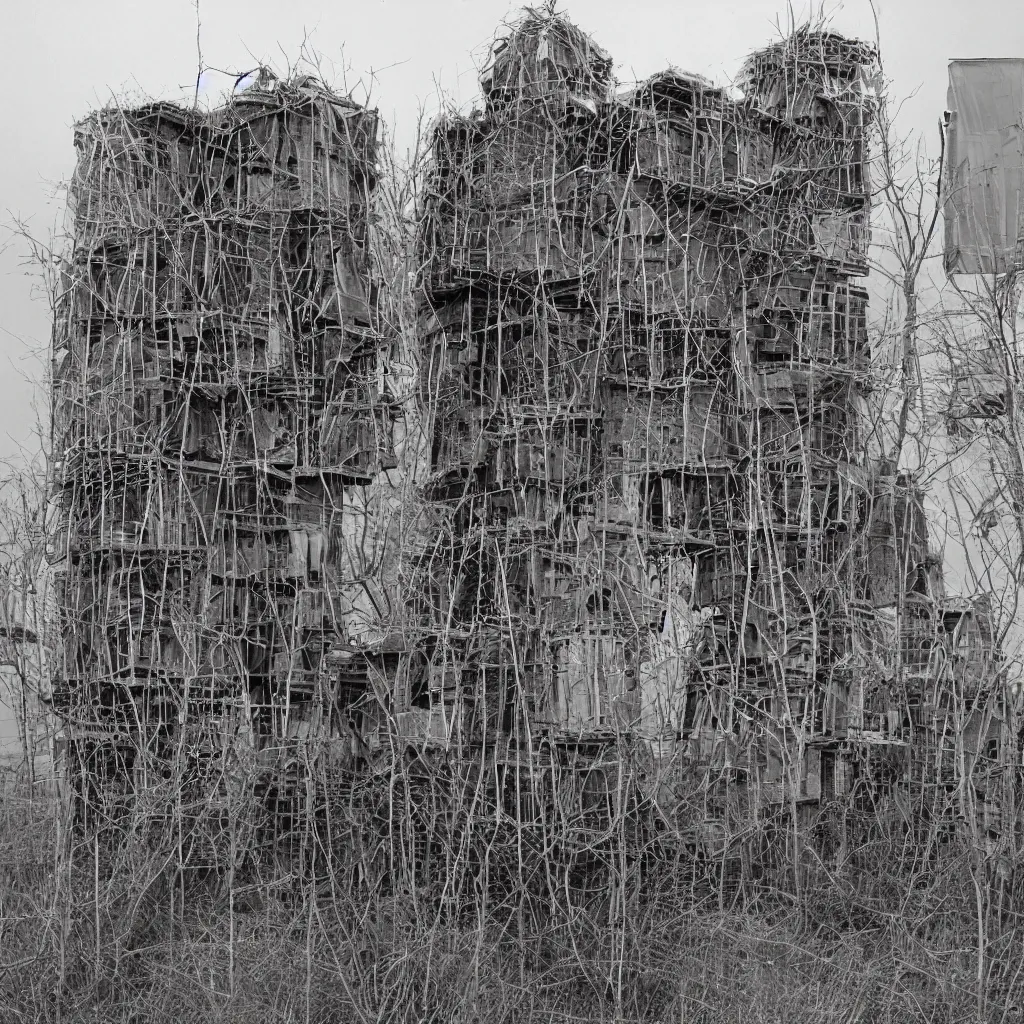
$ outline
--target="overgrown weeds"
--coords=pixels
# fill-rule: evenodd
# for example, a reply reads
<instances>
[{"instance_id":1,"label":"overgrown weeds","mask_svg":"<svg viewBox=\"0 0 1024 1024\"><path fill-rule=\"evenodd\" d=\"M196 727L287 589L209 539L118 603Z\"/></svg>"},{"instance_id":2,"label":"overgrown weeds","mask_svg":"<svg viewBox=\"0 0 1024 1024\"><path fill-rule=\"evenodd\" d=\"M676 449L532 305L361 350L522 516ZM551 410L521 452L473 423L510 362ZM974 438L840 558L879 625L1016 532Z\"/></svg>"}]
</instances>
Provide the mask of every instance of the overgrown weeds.
<instances>
[{"instance_id":1,"label":"overgrown weeds","mask_svg":"<svg viewBox=\"0 0 1024 1024\"><path fill-rule=\"evenodd\" d=\"M952 845L924 879L909 862L892 861L884 877L864 875L855 858L807 874L798 899L775 879L739 883L727 901L710 875L704 888L679 881L686 873L679 859L658 858L624 876L596 868L587 887L580 872L562 879L562 897L509 891L499 900L483 886L459 901L440 899L438 888L393 878L351 888L280 873L263 878L256 868L229 881L223 871L182 873L169 855L125 856L93 836L71 830L57 795L34 793L18 778L6 777L0 818L1 1020L36 1022L101 1021L105 1024L401 1022L519 1022L977 1021L979 1009L976 894L963 858ZM989 908L982 1002L985 1021L1013 1020L1021 982L1014 972L1019 920L1009 891L1000 922Z\"/></svg>"}]
</instances>

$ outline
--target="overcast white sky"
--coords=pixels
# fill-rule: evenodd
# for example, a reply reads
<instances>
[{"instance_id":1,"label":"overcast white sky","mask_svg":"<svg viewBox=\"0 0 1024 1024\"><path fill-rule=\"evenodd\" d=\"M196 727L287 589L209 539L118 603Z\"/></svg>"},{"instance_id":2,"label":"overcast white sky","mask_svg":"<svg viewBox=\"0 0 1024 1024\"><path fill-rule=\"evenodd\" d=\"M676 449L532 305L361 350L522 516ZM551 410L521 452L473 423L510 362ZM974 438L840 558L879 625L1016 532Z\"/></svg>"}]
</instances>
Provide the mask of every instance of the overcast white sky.
<instances>
[{"instance_id":1,"label":"overcast white sky","mask_svg":"<svg viewBox=\"0 0 1024 1024\"><path fill-rule=\"evenodd\" d=\"M0 69L2 146L0 166L0 222L23 218L38 237L47 238L62 214L59 187L73 166L72 125L92 108L118 98L192 98L197 70L197 12L194 0L3 0L7 45ZM371 97L404 145L413 139L419 109L437 110L439 90L465 105L477 96L476 72L498 25L521 9L507 0L363 0L359 3L322 3L315 0L199 0L199 36L205 65L237 72L266 61L279 67L298 57L304 39L323 56L327 74L346 75L349 86L372 85ZM777 23L787 20L786 0L632 0L563 0L561 7L613 55L619 80L642 78L670 64L728 82L746 54L777 36ZM898 96L914 94L903 115L905 130L925 133L934 148L937 120L945 104L946 64L949 57L1024 56L1024 17L1012 0L977 0L971 4L940 0L877 0L885 65ZM31 437L34 403L46 400L25 378L39 380L49 332L48 308L22 263L27 246L0 236L0 316L0 460ZM875 27L869 0L851 0L828 7L835 28L853 35L874 36ZM229 75L206 73L200 90L211 99L232 83ZM797 20L808 14L807 0L792 0Z\"/></svg>"},{"instance_id":2,"label":"overcast white sky","mask_svg":"<svg viewBox=\"0 0 1024 1024\"><path fill-rule=\"evenodd\" d=\"M72 122L116 95L177 98L193 90L197 64L195 3L183 0L3 0L6 48L0 69L2 152L0 163L0 218L24 217L38 235L46 236L60 214L54 188L73 169ZM462 103L476 96L476 69L498 24L520 8L506 0L362 0L356 4L307 0L200 0L201 44L206 65L242 71L261 61L277 63L297 56L304 37L338 70L347 65L350 84L376 76L372 97L401 140L410 140L420 105L436 110L438 87ZM747 53L775 37L777 19L786 19L786 0L576 0L560 6L614 56L621 80L644 77L670 63L726 82ZM878 0L885 65L899 95L918 91L905 112L906 129L926 132L934 146L936 121L945 105L946 63L950 57L1024 56L1024 14L1012 0ZM40 375L32 354L45 350L49 329L46 303L31 298L32 282L18 262L25 248L15 243L0 255L0 459L31 434L33 389L23 378ZM874 24L868 0L851 0L834 10L834 27L850 34L874 36ZM230 83L227 77L210 75L202 86L214 93ZM793 0L797 18L807 13L806 0Z\"/></svg>"}]
</instances>

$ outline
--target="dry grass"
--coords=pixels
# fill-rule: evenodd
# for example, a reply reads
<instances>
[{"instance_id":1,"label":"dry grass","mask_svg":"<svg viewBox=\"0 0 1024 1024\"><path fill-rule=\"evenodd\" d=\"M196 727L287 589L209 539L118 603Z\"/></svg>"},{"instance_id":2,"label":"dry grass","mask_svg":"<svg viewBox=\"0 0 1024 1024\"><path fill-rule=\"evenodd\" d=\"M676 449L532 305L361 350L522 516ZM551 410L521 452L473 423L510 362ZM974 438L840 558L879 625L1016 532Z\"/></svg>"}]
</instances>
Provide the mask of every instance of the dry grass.
<instances>
[{"instance_id":1,"label":"dry grass","mask_svg":"<svg viewBox=\"0 0 1024 1024\"><path fill-rule=\"evenodd\" d=\"M0 840L0 1021L94 1021L106 1024L401 1022L763 1022L978 1021L975 893L967 861L952 848L922 879L896 860L882 873L865 858L853 858L840 874L809 873L799 899L764 884L744 886L724 904L712 883L703 891L680 882L680 864L654 863L617 881L612 877L545 907L526 897L491 906L480 897L452 912L430 888L344 892L279 876L276 884L251 875L229 892L222 876L184 880L152 851L106 851L64 828L59 800L52 794L30 796L23 783L5 778ZM986 896L989 938L981 1020L1014 1021L1014 945L1020 945L1015 901L1007 895L998 922L994 885Z\"/></svg>"}]
</instances>

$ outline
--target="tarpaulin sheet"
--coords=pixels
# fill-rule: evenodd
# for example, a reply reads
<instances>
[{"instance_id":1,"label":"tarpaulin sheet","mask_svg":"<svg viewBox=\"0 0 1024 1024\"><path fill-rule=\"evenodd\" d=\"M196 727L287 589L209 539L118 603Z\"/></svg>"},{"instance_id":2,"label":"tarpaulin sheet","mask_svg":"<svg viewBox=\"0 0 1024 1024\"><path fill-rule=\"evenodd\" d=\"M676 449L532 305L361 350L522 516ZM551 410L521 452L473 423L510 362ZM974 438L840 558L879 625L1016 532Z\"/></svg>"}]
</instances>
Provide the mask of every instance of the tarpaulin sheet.
<instances>
[{"instance_id":1,"label":"tarpaulin sheet","mask_svg":"<svg viewBox=\"0 0 1024 1024\"><path fill-rule=\"evenodd\" d=\"M947 196L945 208L945 267L948 274L1001 274L1020 266L1024 251L1024 232L1022 228L1024 175L1024 58L956 60L950 62L948 102L951 118L947 138Z\"/></svg>"}]
</instances>

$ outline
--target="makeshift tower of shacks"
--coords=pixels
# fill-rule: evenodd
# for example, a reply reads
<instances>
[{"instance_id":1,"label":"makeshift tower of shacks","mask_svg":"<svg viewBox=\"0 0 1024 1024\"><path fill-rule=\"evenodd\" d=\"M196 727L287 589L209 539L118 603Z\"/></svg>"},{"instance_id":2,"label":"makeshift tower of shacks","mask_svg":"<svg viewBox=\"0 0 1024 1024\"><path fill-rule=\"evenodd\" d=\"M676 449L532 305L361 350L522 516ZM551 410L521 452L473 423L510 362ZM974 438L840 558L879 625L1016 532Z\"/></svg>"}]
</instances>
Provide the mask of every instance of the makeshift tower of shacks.
<instances>
[{"instance_id":1,"label":"makeshift tower of shacks","mask_svg":"<svg viewBox=\"0 0 1024 1024\"><path fill-rule=\"evenodd\" d=\"M65 523L59 601L64 639L63 666L54 701L67 719L68 756L87 814L112 793L139 794L170 771L214 807L229 774L225 753L241 737L266 765L259 788L269 806L292 799L298 768L284 753L289 743L313 730L353 737L337 708L344 705L351 585L369 570L359 563L360 489L388 460L390 411L379 384L382 339L373 329L367 211L375 181L376 114L332 93L309 76L283 82L262 71L256 83L210 114L162 102L134 109L104 108L76 126L78 164L71 186L74 244L55 332L53 409L56 482Z\"/></svg>"},{"instance_id":2,"label":"makeshift tower of shacks","mask_svg":"<svg viewBox=\"0 0 1024 1024\"><path fill-rule=\"evenodd\" d=\"M655 804L692 847L725 854L750 818L802 812L906 777L956 786L955 765L1000 741L1001 710L971 700L994 670L990 618L983 604L946 600L917 486L870 449L866 397L873 382L864 290L851 282L866 273L873 49L828 32L802 30L751 57L741 75L742 97L675 70L616 94L608 55L563 17L528 13L493 50L482 111L439 121L419 230L420 393L431 440L418 550L402 550L403 592L383 595L366 487L393 463L381 303L369 269L377 116L304 77L280 83L267 73L211 114L167 104L100 110L77 127L73 241L54 332L53 449L64 536L54 550L64 650L53 702L66 720L67 757L86 821L175 797L180 829L205 836L201 814L233 820L241 785L275 838L313 820L339 792L350 877L383 877L390 861L450 879L453 890L480 872L460 829L476 829L495 858L501 822L517 824L511 870L522 875L523 826L535 825L539 847L584 858L638 807Z\"/></svg>"},{"instance_id":3,"label":"makeshift tower of shacks","mask_svg":"<svg viewBox=\"0 0 1024 1024\"><path fill-rule=\"evenodd\" d=\"M438 531L423 556L416 606L422 630L424 671L398 700L407 735L504 766L494 777L527 793L548 765L575 784L584 816L621 806L626 768L685 826L707 839L730 815L812 805L846 795L872 762L936 720L935 650L971 622L980 672L991 646L980 614L945 607L938 561L930 552L921 497L910 480L870 457L864 420L871 380L865 291L850 280L867 274L873 48L829 32L802 30L752 56L741 71L742 100L698 77L671 70L616 95L608 55L564 18L530 13L496 47L482 80L484 110L444 118L433 135L433 175L422 225L422 394L433 422L429 499Z\"/></svg>"}]
</instances>

